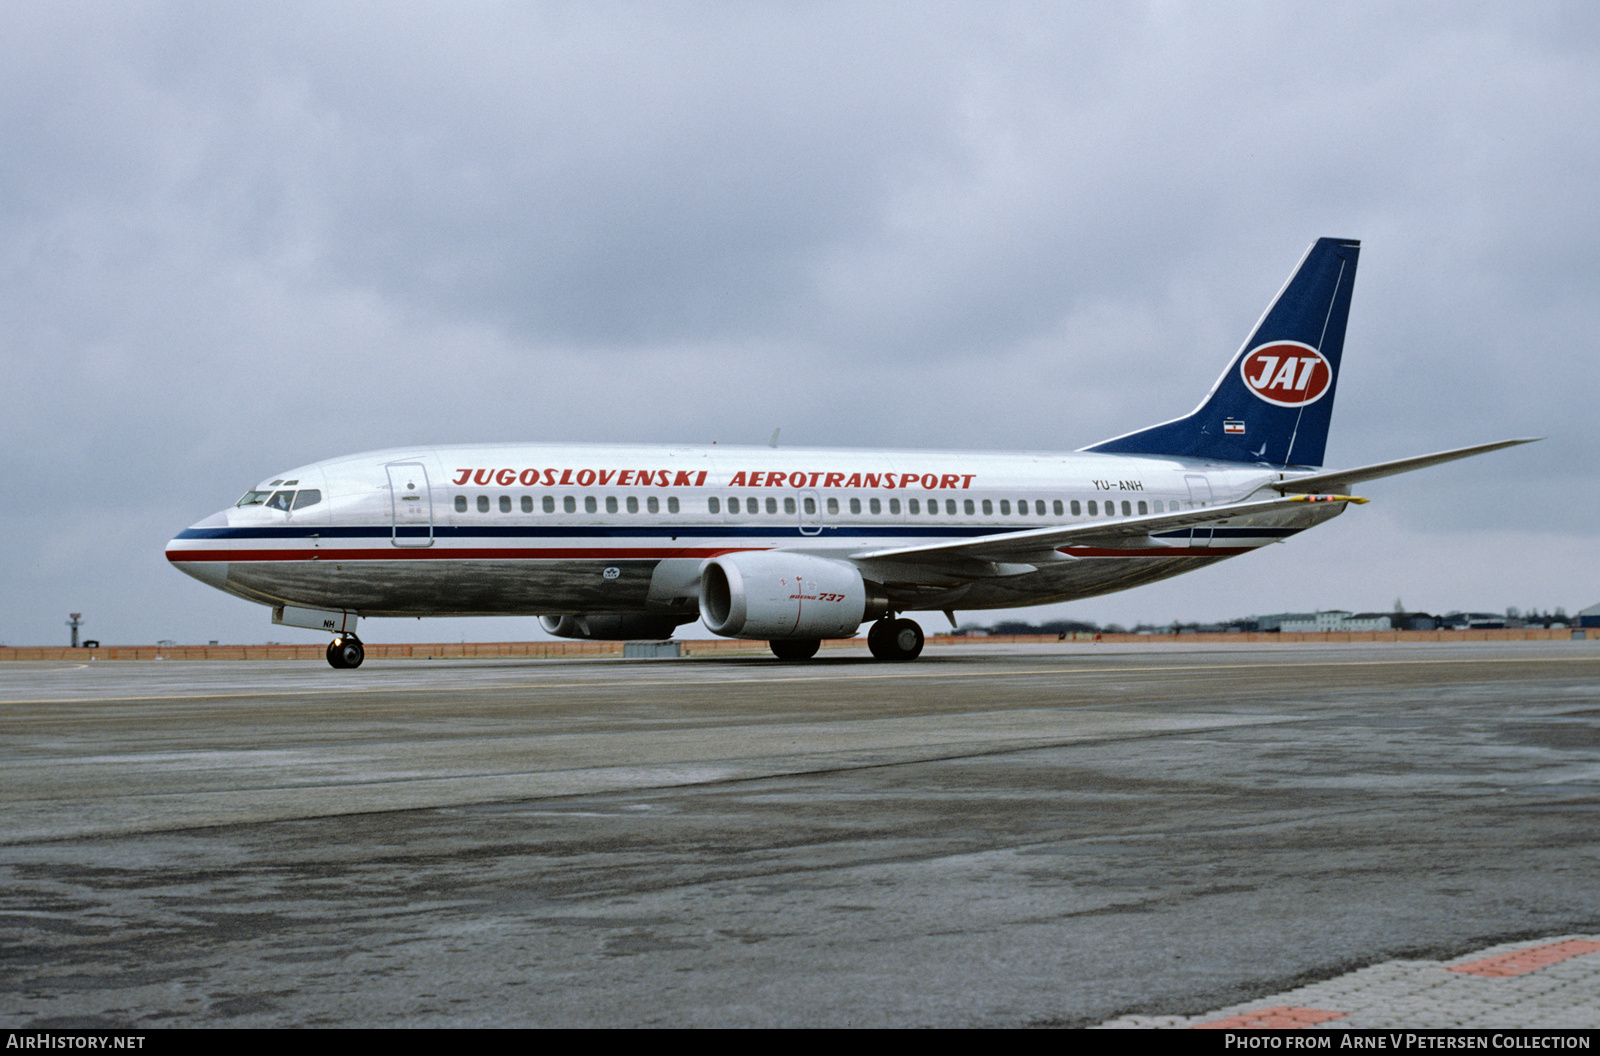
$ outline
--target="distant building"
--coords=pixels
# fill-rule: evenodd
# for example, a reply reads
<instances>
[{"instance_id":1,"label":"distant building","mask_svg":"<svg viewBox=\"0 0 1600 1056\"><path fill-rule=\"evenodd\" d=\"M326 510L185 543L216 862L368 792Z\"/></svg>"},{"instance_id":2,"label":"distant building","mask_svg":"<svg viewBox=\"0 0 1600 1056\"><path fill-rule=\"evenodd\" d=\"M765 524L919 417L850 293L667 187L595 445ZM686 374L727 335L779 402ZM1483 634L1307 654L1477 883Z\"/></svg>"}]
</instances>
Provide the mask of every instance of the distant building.
<instances>
[{"instance_id":1,"label":"distant building","mask_svg":"<svg viewBox=\"0 0 1600 1056\"><path fill-rule=\"evenodd\" d=\"M1287 633L1310 633L1340 631L1345 629L1342 621L1351 614L1345 610L1324 610L1312 614L1308 617L1285 619L1280 622L1280 631Z\"/></svg>"},{"instance_id":2,"label":"distant building","mask_svg":"<svg viewBox=\"0 0 1600 1056\"><path fill-rule=\"evenodd\" d=\"M1307 617L1285 617L1279 624L1280 631L1301 633L1391 630L1393 626L1392 615L1387 613L1369 613L1353 614L1344 610L1327 610L1318 612Z\"/></svg>"},{"instance_id":3,"label":"distant building","mask_svg":"<svg viewBox=\"0 0 1600 1056\"><path fill-rule=\"evenodd\" d=\"M1595 627L1600 627L1600 604L1581 610L1577 615L1577 626L1586 628Z\"/></svg>"}]
</instances>

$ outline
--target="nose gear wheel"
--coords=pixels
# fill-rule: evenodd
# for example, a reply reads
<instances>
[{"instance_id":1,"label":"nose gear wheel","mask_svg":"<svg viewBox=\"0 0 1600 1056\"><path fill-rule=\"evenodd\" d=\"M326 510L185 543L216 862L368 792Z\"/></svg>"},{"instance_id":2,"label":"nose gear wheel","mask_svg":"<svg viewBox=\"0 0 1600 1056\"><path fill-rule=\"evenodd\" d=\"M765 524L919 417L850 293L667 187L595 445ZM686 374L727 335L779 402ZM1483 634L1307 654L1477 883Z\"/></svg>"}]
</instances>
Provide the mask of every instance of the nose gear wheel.
<instances>
[{"instance_id":1,"label":"nose gear wheel","mask_svg":"<svg viewBox=\"0 0 1600 1056\"><path fill-rule=\"evenodd\" d=\"M326 656L329 664L336 669L352 669L360 666L364 659L364 647L358 638L353 635L344 635L333 640L327 648Z\"/></svg>"}]
</instances>

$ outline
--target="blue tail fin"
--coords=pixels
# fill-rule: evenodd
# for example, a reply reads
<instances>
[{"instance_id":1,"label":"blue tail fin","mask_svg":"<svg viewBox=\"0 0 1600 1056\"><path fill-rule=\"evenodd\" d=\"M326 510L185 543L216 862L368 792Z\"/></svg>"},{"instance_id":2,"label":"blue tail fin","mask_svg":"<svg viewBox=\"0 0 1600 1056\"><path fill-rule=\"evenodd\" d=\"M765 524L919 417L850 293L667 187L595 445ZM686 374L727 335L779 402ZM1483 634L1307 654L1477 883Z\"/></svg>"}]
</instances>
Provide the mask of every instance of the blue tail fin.
<instances>
[{"instance_id":1,"label":"blue tail fin","mask_svg":"<svg viewBox=\"0 0 1600 1056\"><path fill-rule=\"evenodd\" d=\"M1201 405L1185 417L1119 436L1084 449L1096 452L1162 455L1281 465L1320 466L1323 461L1358 256L1359 241L1323 237L1313 245Z\"/></svg>"}]
</instances>

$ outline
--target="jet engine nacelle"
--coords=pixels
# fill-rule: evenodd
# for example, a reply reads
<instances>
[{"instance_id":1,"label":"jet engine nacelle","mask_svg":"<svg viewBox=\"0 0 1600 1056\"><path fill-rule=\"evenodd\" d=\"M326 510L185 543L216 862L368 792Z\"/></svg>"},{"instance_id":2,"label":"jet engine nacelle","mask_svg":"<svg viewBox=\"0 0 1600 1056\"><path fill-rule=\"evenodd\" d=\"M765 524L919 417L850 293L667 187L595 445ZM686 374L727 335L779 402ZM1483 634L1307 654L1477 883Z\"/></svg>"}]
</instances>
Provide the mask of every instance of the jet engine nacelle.
<instances>
[{"instance_id":1,"label":"jet engine nacelle","mask_svg":"<svg viewBox=\"0 0 1600 1056\"><path fill-rule=\"evenodd\" d=\"M713 558L702 567L700 590L700 614L710 631L727 637L765 639L812 639L852 637L865 619L873 618L884 608L882 599L871 598L859 570L850 564L817 556L777 551L742 551Z\"/></svg>"},{"instance_id":2,"label":"jet engine nacelle","mask_svg":"<svg viewBox=\"0 0 1600 1056\"><path fill-rule=\"evenodd\" d=\"M541 625L546 632L559 637L594 640L658 640L671 638L681 620L672 617L635 614L596 614L584 615L539 616Z\"/></svg>"}]
</instances>

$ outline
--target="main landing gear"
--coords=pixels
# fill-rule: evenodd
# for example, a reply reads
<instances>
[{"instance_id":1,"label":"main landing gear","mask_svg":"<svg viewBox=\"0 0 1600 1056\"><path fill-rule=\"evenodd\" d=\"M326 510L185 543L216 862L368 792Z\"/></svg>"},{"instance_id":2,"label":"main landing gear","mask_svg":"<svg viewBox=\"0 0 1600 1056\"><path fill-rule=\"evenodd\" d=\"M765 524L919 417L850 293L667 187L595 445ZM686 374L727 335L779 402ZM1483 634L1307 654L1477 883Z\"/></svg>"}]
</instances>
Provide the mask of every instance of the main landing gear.
<instances>
[{"instance_id":1,"label":"main landing gear","mask_svg":"<svg viewBox=\"0 0 1600 1056\"><path fill-rule=\"evenodd\" d=\"M890 661L908 661L916 659L924 647L924 632L914 620L906 619L883 618L873 623L869 631L868 640L869 649L876 659Z\"/></svg>"},{"instance_id":2,"label":"main landing gear","mask_svg":"<svg viewBox=\"0 0 1600 1056\"><path fill-rule=\"evenodd\" d=\"M914 620L886 617L876 621L871 625L868 636L869 649L876 659L887 661L910 661L919 657L924 645L924 632ZM778 659L792 661L809 659L818 652L821 642L817 639L775 639L768 642L771 650Z\"/></svg>"},{"instance_id":3,"label":"main landing gear","mask_svg":"<svg viewBox=\"0 0 1600 1056\"><path fill-rule=\"evenodd\" d=\"M335 669L347 669L359 667L364 659L364 649L360 640L354 634L345 634L334 638L327 648L326 656L329 664Z\"/></svg>"}]
</instances>

